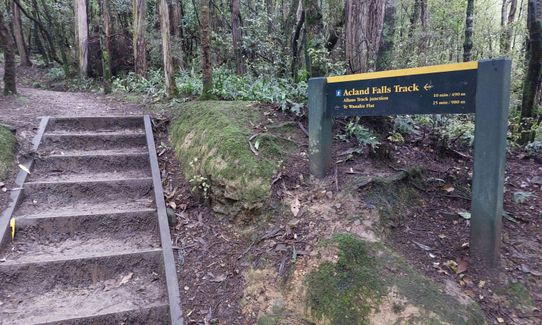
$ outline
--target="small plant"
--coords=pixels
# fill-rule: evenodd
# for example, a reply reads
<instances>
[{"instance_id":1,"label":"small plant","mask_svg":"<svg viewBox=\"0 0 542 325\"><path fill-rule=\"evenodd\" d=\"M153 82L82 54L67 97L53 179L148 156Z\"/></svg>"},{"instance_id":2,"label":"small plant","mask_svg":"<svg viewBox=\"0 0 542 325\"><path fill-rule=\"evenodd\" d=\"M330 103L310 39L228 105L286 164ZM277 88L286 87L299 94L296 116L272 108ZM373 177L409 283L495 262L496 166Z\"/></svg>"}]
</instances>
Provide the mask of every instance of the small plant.
<instances>
[{"instance_id":1,"label":"small plant","mask_svg":"<svg viewBox=\"0 0 542 325\"><path fill-rule=\"evenodd\" d=\"M404 138L402 134L398 132L394 132L390 134L387 139L392 142L400 144L404 143Z\"/></svg>"},{"instance_id":2,"label":"small plant","mask_svg":"<svg viewBox=\"0 0 542 325\"><path fill-rule=\"evenodd\" d=\"M59 81L57 80L62 80L66 78L64 71L61 67L51 67L47 73L47 77L52 80Z\"/></svg>"},{"instance_id":3,"label":"small plant","mask_svg":"<svg viewBox=\"0 0 542 325\"><path fill-rule=\"evenodd\" d=\"M193 185L192 190L193 191L199 190L202 194L205 199L209 199L209 194L210 186L209 182L207 178L200 175L194 175L189 181L189 183Z\"/></svg>"},{"instance_id":4,"label":"small plant","mask_svg":"<svg viewBox=\"0 0 542 325\"><path fill-rule=\"evenodd\" d=\"M361 145L367 146L374 150L380 145L380 142L376 136L368 129L360 124L359 123L359 118L354 121L350 121L346 126L343 133L338 134L337 137L341 140L345 141L349 141L349 139L354 139Z\"/></svg>"},{"instance_id":5,"label":"small plant","mask_svg":"<svg viewBox=\"0 0 542 325\"><path fill-rule=\"evenodd\" d=\"M395 131L401 135L417 134L419 133L417 129L417 127L413 119L409 116L397 116L394 120L394 125L393 127Z\"/></svg>"},{"instance_id":6,"label":"small plant","mask_svg":"<svg viewBox=\"0 0 542 325\"><path fill-rule=\"evenodd\" d=\"M205 177L201 175L197 174L192 177L189 181L189 183L193 185L192 190L193 191L199 190L202 194L205 199L209 198L210 183L208 179L208 178ZM197 168L196 164L198 163L198 159L197 157L195 158L189 162L189 164L192 169L196 169Z\"/></svg>"}]
</instances>

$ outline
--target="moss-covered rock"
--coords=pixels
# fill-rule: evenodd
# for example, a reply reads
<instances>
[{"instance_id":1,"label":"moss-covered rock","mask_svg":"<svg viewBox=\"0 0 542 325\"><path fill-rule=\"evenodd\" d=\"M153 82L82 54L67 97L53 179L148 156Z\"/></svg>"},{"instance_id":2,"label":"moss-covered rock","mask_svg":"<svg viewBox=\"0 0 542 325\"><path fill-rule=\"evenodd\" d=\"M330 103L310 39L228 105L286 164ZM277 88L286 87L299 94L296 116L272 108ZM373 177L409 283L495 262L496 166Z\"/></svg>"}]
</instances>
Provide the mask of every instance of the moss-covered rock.
<instances>
[{"instance_id":1,"label":"moss-covered rock","mask_svg":"<svg viewBox=\"0 0 542 325\"><path fill-rule=\"evenodd\" d=\"M177 155L182 164L185 175L192 184L210 198L214 210L219 213L244 220L251 220L262 207L270 196L272 179L279 168L285 153L292 148L292 143L272 132L262 132L254 137L253 126L262 123L263 115L256 105L249 102L203 101L195 101L182 104L170 130L170 137ZM257 156L253 151L257 151Z\"/></svg>"},{"instance_id":2,"label":"moss-covered rock","mask_svg":"<svg viewBox=\"0 0 542 325\"><path fill-rule=\"evenodd\" d=\"M12 166L15 158L15 154L14 154L16 139L12 132L8 129L4 127L0 126L0 180L6 177L7 173Z\"/></svg>"}]
</instances>

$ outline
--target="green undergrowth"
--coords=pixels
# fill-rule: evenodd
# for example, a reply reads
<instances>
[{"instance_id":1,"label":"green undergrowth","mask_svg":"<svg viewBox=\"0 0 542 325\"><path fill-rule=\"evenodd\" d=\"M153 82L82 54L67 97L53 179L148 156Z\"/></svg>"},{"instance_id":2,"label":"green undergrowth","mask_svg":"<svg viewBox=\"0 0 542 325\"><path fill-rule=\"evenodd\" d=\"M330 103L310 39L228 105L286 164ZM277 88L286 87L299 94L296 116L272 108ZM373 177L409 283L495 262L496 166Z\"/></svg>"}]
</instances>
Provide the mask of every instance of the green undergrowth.
<instances>
[{"instance_id":1,"label":"green undergrowth","mask_svg":"<svg viewBox=\"0 0 542 325\"><path fill-rule=\"evenodd\" d=\"M14 136L12 132L8 129L4 127L0 126L0 181L6 177L7 173L12 166L15 158L14 150L16 141Z\"/></svg>"},{"instance_id":2,"label":"green undergrowth","mask_svg":"<svg viewBox=\"0 0 542 325\"><path fill-rule=\"evenodd\" d=\"M263 121L263 114L255 103L240 101L194 101L176 105L174 109L176 114L170 130L170 137L178 158L182 163L185 176L194 186L194 190L199 189L205 196L210 198L214 211L234 217L251 217L260 209L271 194L271 181L282 162L283 157L293 149L293 144L280 134L280 129L261 133L257 136L253 136L256 132L251 128ZM249 139L253 147L251 151Z\"/></svg>"},{"instance_id":3,"label":"green undergrowth","mask_svg":"<svg viewBox=\"0 0 542 325\"><path fill-rule=\"evenodd\" d=\"M307 306L312 316L324 323L350 325L371 324L371 312L377 313L386 296L393 290L398 295L403 298L393 302L392 311L397 314L397 323L402 324L485 324L485 317L476 303L461 303L455 298L445 293L430 280L413 269L406 260L381 243L371 243L365 242L350 234L335 235L326 245L335 245L338 249L338 260L334 262L326 261L307 276ZM406 316L399 316L409 306L415 306L420 312Z\"/></svg>"}]
</instances>

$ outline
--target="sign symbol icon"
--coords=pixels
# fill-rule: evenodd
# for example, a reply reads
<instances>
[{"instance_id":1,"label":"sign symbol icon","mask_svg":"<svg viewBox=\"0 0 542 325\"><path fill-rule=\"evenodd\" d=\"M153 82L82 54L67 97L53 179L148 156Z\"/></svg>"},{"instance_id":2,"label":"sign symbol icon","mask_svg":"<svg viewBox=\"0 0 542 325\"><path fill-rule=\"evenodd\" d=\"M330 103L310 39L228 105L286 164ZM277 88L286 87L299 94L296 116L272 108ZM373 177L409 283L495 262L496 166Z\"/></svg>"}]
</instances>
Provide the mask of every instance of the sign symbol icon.
<instances>
[{"instance_id":1,"label":"sign symbol icon","mask_svg":"<svg viewBox=\"0 0 542 325\"><path fill-rule=\"evenodd\" d=\"M424 88L427 92L428 91L432 88L433 88L433 86L429 84L426 83L424 86Z\"/></svg>"},{"instance_id":2,"label":"sign symbol icon","mask_svg":"<svg viewBox=\"0 0 542 325\"><path fill-rule=\"evenodd\" d=\"M342 97L342 90L336 90L336 97Z\"/></svg>"}]
</instances>

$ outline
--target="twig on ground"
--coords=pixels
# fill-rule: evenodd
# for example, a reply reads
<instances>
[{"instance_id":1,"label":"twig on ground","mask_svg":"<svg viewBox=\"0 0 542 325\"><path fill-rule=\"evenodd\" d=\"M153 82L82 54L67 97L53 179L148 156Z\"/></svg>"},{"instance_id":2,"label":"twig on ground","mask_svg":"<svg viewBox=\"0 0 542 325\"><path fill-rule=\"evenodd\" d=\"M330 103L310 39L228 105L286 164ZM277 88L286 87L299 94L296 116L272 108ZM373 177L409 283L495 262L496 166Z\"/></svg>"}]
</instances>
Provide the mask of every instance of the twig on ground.
<instances>
[{"instance_id":1,"label":"twig on ground","mask_svg":"<svg viewBox=\"0 0 542 325\"><path fill-rule=\"evenodd\" d=\"M335 167L335 171L334 175L335 179L335 186L337 194L339 192L338 175L338 168L336 164Z\"/></svg>"},{"instance_id":2,"label":"twig on ground","mask_svg":"<svg viewBox=\"0 0 542 325\"><path fill-rule=\"evenodd\" d=\"M298 125L299 127L306 136L308 137L309 135L308 131L307 131L301 122L298 122Z\"/></svg>"}]
</instances>

